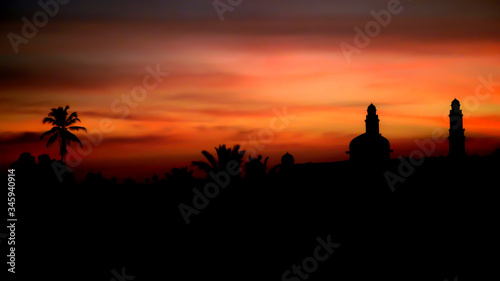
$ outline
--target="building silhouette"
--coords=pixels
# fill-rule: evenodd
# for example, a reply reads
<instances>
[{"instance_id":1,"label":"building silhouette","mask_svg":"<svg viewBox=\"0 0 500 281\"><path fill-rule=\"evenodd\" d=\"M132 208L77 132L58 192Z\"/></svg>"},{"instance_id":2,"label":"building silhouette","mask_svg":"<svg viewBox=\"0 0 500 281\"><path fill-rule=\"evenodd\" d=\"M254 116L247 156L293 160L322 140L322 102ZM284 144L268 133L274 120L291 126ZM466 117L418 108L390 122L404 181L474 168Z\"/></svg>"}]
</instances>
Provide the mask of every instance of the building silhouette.
<instances>
[{"instance_id":1,"label":"building silhouette","mask_svg":"<svg viewBox=\"0 0 500 281\"><path fill-rule=\"evenodd\" d=\"M281 165L284 166L289 167L293 166L295 161L293 156L287 152L286 154L282 156L281 161Z\"/></svg>"},{"instance_id":2,"label":"building silhouette","mask_svg":"<svg viewBox=\"0 0 500 281\"><path fill-rule=\"evenodd\" d=\"M354 162L367 163L377 163L389 160L391 151L389 141L379 133L379 122L378 115L376 113L376 107L372 104L370 104L367 109L367 113L365 122L366 132L354 138L349 145L349 149L346 153L350 155L350 160Z\"/></svg>"},{"instance_id":3,"label":"building silhouette","mask_svg":"<svg viewBox=\"0 0 500 281\"><path fill-rule=\"evenodd\" d=\"M450 125L448 141L449 139L449 157L456 158L460 158L465 157L466 153L465 152L465 137L464 133L465 129L463 127L463 116L462 111L460 108L460 102L456 99L454 99L451 104L451 108L449 116L450 120Z\"/></svg>"}]
</instances>

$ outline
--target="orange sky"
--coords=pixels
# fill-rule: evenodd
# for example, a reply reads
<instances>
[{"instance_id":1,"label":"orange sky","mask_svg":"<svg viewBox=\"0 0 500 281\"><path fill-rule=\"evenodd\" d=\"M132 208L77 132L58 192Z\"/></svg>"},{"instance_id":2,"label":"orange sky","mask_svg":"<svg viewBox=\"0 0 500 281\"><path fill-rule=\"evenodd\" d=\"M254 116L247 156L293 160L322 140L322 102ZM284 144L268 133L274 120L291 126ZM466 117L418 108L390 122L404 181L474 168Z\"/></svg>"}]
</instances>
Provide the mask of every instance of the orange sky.
<instances>
[{"instance_id":1,"label":"orange sky","mask_svg":"<svg viewBox=\"0 0 500 281\"><path fill-rule=\"evenodd\" d=\"M288 151L295 156L296 162L346 160L349 140L363 132L366 107L372 102L377 106L382 134L392 142L393 156L406 155L416 147L412 141L429 137L436 128L447 130L449 105L455 97L462 102L468 154L488 154L500 145L500 50L498 18L459 19L454 17L395 16L388 27L348 63L339 48L341 42L353 44L354 26L363 26L371 19L368 8L366 15L343 17L261 19L229 17L222 23L215 19L149 21L87 20L55 20L43 28L28 44L20 46L20 53L16 55L6 39L1 47L2 65L0 117L0 140L3 166L13 162L23 152L28 151L35 155L46 153L57 159L57 147L45 148L45 142L38 140L40 133L51 128L41 122L52 107L71 105L70 112L76 110L88 131L97 130L102 119L109 118L116 129L103 135L103 143L92 147L92 153L84 158L76 170L84 172L102 170L107 177L130 175L140 180L155 173L162 175L173 167L190 165L190 161L203 159L200 150L211 150L219 144L235 145L256 137L258 132L269 127L269 122L276 116L272 109L283 110L296 117L281 132L275 132L271 141L258 149L259 154L270 157L271 164L277 164L282 154ZM143 85L143 77L148 74L145 68L158 66L169 75L131 110L126 118L120 118L123 111L112 110L112 103L124 94L129 95L134 87ZM2 33L20 30L22 22L14 19L1 25ZM481 83L478 77L498 82L476 94L476 89ZM436 154L447 154L446 142ZM85 140L85 133L76 133Z\"/></svg>"}]
</instances>

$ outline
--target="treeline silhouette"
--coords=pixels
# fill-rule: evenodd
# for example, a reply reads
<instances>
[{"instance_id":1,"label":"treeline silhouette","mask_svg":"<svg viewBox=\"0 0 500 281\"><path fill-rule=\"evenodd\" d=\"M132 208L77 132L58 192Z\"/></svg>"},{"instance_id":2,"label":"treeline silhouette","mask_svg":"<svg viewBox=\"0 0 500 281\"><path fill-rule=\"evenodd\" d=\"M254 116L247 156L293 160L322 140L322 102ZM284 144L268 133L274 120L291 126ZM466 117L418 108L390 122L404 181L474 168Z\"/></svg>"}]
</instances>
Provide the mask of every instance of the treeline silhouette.
<instances>
[{"instance_id":1,"label":"treeline silhouette","mask_svg":"<svg viewBox=\"0 0 500 281\"><path fill-rule=\"evenodd\" d=\"M51 166L54 161L46 155L39 156L37 161L28 153L23 153L12 166L16 175L16 206L19 219L17 233L18 248L17 257L19 276L36 271L52 280L109 280L114 277L110 272L125 267L127 274L136 276L136 280L195 280L199 279L220 280L451 280L482 280L493 273L497 265L491 254L498 239L498 178L500 150L488 156L469 156L462 159L451 159L447 157L430 157L402 182L398 182L393 193L383 174L388 171L398 174L402 160L395 159L376 165L358 165L351 161L297 164L290 153L284 154L280 165L267 167L268 158L247 156L237 147L218 146L215 156L206 151L202 152L207 161L194 161L192 167L175 168L161 176L153 175L148 183L137 183L130 179L118 184L116 178L106 178L100 173L89 173L81 183L76 182L71 173L66 173L63 181L59 181ZM214 180L208 174L225 171L229 161L235 160L244 173L231 175L227 187L221 189L197 215L191 215L188 225L179 209L180 204L193 206L194 188L203 192L203 187ZM341 246L305 278L293 273L284 279L283 273L312 255L317 243L316 238L329 236ZM193 176L193 169L203 170L208 176L198 178Z\"/></svg>"}]
</instances>

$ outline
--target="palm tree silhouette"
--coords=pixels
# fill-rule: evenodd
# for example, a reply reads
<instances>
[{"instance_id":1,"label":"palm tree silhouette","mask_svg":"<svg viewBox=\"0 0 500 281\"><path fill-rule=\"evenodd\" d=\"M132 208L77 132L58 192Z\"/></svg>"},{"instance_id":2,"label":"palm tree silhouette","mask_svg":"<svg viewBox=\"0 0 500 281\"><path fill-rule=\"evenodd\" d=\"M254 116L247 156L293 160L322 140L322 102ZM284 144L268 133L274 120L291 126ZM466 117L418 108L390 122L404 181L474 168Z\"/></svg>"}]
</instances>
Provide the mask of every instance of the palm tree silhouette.
<instances>
[{"instance_id":1,"label":"palm tree silhouette","mask_svg":"<svg viewBox=\"0 0 500 281\"><path fill-rule=\"evenodd\" d=\"M261 163L262 157L263 156L259 154L257 158L253 158L249 155L249 161L245 164L246 178L257 178L265 176L267 168L266 168L269 157L266 157L265 161Z\"/></svg>"},{"instance_id":2,"label":"palm tree silhouette","mask_svg":"<svg viewBox=\"0 0 500 281\"><path fill-rule=\"evenodd\" d=\"M72 141L78 143L82 147L81 141L72 133L68 130L76 131L81 130L87 132L86 127L74 126L70 126L78 122L82 122L77 116L76 112L71 113L68 117L68 112L69 106L67 106L63 109L62 107L52 108L50 113L43 120L43 124L48 123L54 127L52 129L42 134L40 139L42 139L47 135L51 135L47 142L47 147L49 147L57 140L59 140L61 158L62 163L67 152L66 148Z\"/></svg>"},{"instance_id":3,"label":"palm tree silhouette","mask_svg":"<svg viewBox=\"0 0 500 281\"><path fill-rule=\"evenodd\" d=\"M192 173L193 175L193 170L188 170L188 168L186 167L183 167L179 168L172 168L170 173L166 173L165 175L167 179L167 180L172 181L179 181L179 182L192 180L193 178Z\"/></svg>"},{"instance_id":4,"label":"palm tree silhouette","mask_svg":"<svg viewBox=\"0 0 500 281\"><path fill-rule=\"evenodd\" d=\"M215 172L227 169L227 163L231 161L237 161L241 165L242 161L245 151L239 151L241 145L236 145L232 148L226 148L226 145L219 145L219 148L215 147L217 154L217 159L211 154L205 150L202 151L202 153L208 161L208 163L204 161L193 161L192 166L204 171L208 174L211 170Z\"/></svg>"}]
</instances>

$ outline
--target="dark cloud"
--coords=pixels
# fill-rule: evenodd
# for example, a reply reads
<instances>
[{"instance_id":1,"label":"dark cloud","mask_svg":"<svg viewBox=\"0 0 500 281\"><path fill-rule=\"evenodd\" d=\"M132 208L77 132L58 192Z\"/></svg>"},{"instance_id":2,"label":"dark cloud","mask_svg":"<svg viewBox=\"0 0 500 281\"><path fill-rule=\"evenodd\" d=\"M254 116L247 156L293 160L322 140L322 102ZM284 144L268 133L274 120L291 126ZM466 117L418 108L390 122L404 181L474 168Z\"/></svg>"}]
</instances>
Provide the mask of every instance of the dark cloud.
<instances>
[{"instance_id":1,"label":"dark cloud","mask_svg":"<svg viewBox=\"0 0 500 281\"><path fill-rule=\"evenodd\" d=\"M124 20L147 20L156 21L168 19L198 19L202 18L220 21L211 0L167 0L163 1L149 0L110 0L106 1L92 0L72 0L68 4L61 6L58 17L69 19L89 19L96 20L101 19ZM386 7L389 0L359 0L355 1L343 0L326 1L322 0L276 0L272 1L266 0L245 0L231 13L227 13L226 17L231 20L236 20L240 18L270 18L303 17L340 16L344 15L351 16L364 15L373 9L378 10ZM448 1L442 0L420 0L411 2L401 1L406 8L405 13L409 16L434 16L439 17L452 16L499 17L498 10L499 1L491 0L477 0L473 1L465 0ZM29 16L40 9L36 1L7 1L2 7L6 11L4 19L17 20L23 16Z\"/></svg>"},{"instance_id":2,"label":"dark cloud","mask_svg":"<svg viewBox=\"0 0 500 281\"><path fill-rule=\"evenodd\" d=\"M167 96L163 100L170 101L183 101L201 103L215 104L226 105L236 105L241 104L250 105L261 104L266 101L252 100L250 95L243 92L211 92L207 93L195 92L184 92Z\"/></svg>"},{"instance_id":3,"label":"dark cloud","mask_svg":"<svg viewBox=\"0 0 500 281\"><path fill-rule=\"evenodd\" d=\"M41 142L40 141L40 136L41 136L43 132L31 132L17 133L4 132L0 133L0 147L5 148L8 146L17 145L22 145Z\"/></svg>"},{"instance_id":4,"label":"dark cloud","mask_svg":"<svg viewBox=\"0 0 500 281\"><path fill-rule=\"evenodd\" d=\"M241 130L241 127L235 126L220 126L222 125L217 126L213 126L199 125L200 126L196 126L196 129L202 132L211 131L226 131L237 130Z\"/></svg>"},{"instance_id":5,"label":"dark cloud","mask_svg":"<svg viewBox=\"0 0 500 281\"><path fill-rule=\"evenodd\" d=\"M269 109L263 110L248 110L240 109L242 110L232 109L201 109L193 111L196 112L212 116L225 117L263 117L270 116L274 113Z\"/></svg>"},{"instance_id":6,"label":"dark cloud","mask_svg":"<svg viewBox=\"0 0 500 281\"><path fill-rule=\"evenodd\" d=\"M184 119L175 117L168 117L150 113L151 114L143 113L132 112L125 118L121 118L122 112L118 113L114 113L110 110L108 111L79 111L78 113L81 118L85 117L104 118L114 119L119 120L121 119L129 121L136 121L159 122L188 122Z\"/></svg>"},{"instance_id":7,"label":"dark cloud","mask_svg":"<svg viewBox=\"0 0 500 281\"><path fill-rule=\"evenodd\" d=\"M64 61L59 58L57 54L50 53L45 56L31 56L29 60L21 58L7 60L0 67L0 82L5 88L9 88L31 90L38 90L43 89L47 90L60 89L100 89L117 84L124 86L135 83L139 84L146 72L139 73L125 72L124 69L138 69L135 67L128 67L123 64L121 68L111 64L105 65L94 65L87 63ZM47 62L47 57L53 57L51 63ZM95 94L101 94L96 91Z\"/></svg>"},{"instance_id":8,"label":"dark cloud","mask_svg":"<svg viewBox=\"0 0 500 281\"><path fill-rule=\"evenodd\" d=\"M142 136L138 136L116 137L104 137L103 144L110 145L136 144L167 144L178 143L184 141L182 137L178 135L146 135Z\"/></svg>"},{"instance_id":9,"label":"dark cloud","mask_svg":"<svg viewBox=\"0 0 500 281\"><path fill-rule=\"evenodd\" d=\"M120 137L104 136L103 140L103 144L109 145L126 144L145 144L174 143L182 141L184 139L178 135L144 135L142 136L134 136ZM0 146L4 149L9 149L9 147L17 146L21 146L35 144L41 144L45 145L48 136L44 140L40 140L40 136L41 136L43 132L26 132L20 133L2 132L0 135ZM86 138L85 135L79 135L79 139L83 140Z\"/></svg>"},{"instance_id":10,"label":"dark cloud","mask_svg":"<svg viewBox=\"0 0 500 281\"><path fill-rule=\"evenodd\" d=\"M122 21L116 22L107 20L93 21L83 18L62 18L51 23L26 45L21 45L22 55L15 55L8 40L2 40L0 75L0 82L5 89L48 91L60 89L85 89L90 94L99 95L103 89L119 86L128 91L142 82L146 65L138 65L136 60L130 60L130 53L156 64L159 60L159 45L163 46L167 63L171 63L172 75L169 79L178 83L192 83L195 79L199 86L222 85L244 81L253 77L228 73L222 73L201 62L196 66L208 68L204 73L194 73L184 70L169 54L180 53L195 42L190 36L195 36L208 46L190 46L199 50L232 51L270 54L296 50L321 51L340 54L339 44L343 42L354 44L355 26L362 28L373 19L369 12L385 0L374 6L363 0L365 6L353 7L350 2L326 1L315 3L304 0L287 2L286 9L303 8L304 12L317 9L314 5L333 5L351 11L333 16L269 18L260 19L253 17L235 17L230 23L204 19L203 17L168 19L161 21ZM418 2L415 7L407 7L400 15L394 15L391 22L370 45L370 51L381 50L427 54L455 55L497 53L490 45L500 42L500 13L495 17L485 16L493 11L498 11L500 4L492 1L413 1L412 5ZM0 32L20 32L22 22L18 19L0 25ZM117 12L110 8L117 4L112 1L105 5L101 4L91 5L83 10L95 9L104 14ZM128 4L135 9L138 1L125 1L117 11L127 14ZM253 1L245 1L234 13L250 9L255 5ZM173 11L183 14L185 4L172 4ZM204 98L187 92L173 98L200 98ZM75 1L62 8L74 9L82 2ZM467 44L462 48L449 48L454 43ZM261 3L260 10L278 4ZM16 11L26 8L25 4L13 5ZM224 102L230 103L238 99L228 96ZM140 14L141 9L136 9L133 14ZM216 16L212 6L209 13ZM428 6L427 15L423 12ZM362 12L354 13L355 8ZM202 8L207 4L199 4ZM154 4L148 2L145 6Z\"/></svg>"},{"instance_id":11,"label":"dark cloud","mask_svg":"<svg viewBox=\"0 0 500 281\"><path fill-rule=\"evenodd\" d=\"M245 1L232 12L225 13L227 20L221 23L212 2L203 0L147 1L128 0L100 1L81 1L75 0L60 8L60 12L50 24L59 27L55 30L65 31L68 23L82 22L87 29L98 33L99 27L114 22L118 23L114 26L115 33L107 36L114 36L121 33L133 33L136 28L142 29L142 36L159 35L168 35L174 33L203 33L247 35L251 34L266 35L321 34L334 36L352 32L354 25L362 25L373 19L370 10L378 11L387 8L388 0L329 1L321 0L308 1L300 0L283 0L277 1L259 0ZM493 30L498 32L500 2L493 0L472 1L468 0L453 1L437 0L420 0L411 2L401 1L403 12L392 16L391 24L384 29L384 33L393 32L409 38L419 36L447 37L460 36L485 36ZM2 19L16 25L9 29L20 29L22 16L28 16L41 9L35 1L20 1L25 4L16 3L19 1L10 1L6 8L10 17Z\"/></svg>"}]
</instances>

